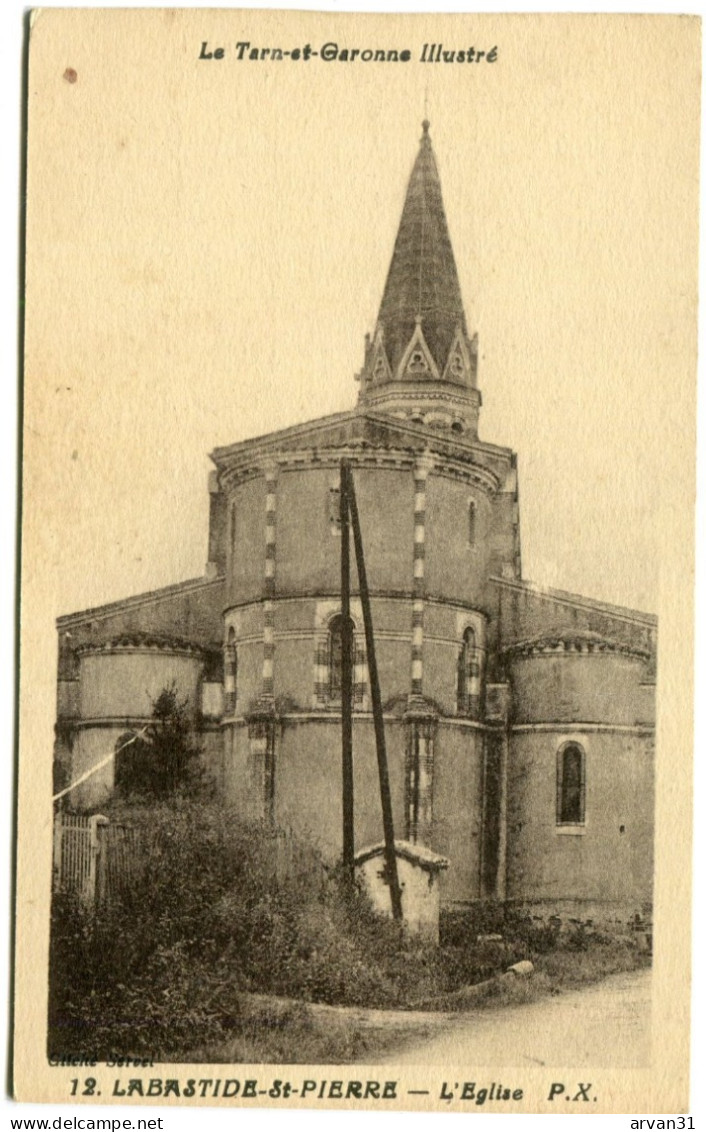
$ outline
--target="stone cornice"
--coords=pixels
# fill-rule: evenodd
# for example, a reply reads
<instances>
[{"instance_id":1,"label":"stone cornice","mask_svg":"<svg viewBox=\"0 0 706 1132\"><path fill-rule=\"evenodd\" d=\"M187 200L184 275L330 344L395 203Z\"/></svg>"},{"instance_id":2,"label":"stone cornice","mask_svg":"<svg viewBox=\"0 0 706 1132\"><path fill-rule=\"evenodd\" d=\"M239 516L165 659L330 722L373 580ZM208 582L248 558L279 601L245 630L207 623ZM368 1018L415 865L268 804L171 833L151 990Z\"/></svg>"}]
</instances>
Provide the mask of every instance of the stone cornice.
<instances>
[{"instance_id":1,"label":"stone cornice","mask_svg":"<svg viewBox=\"0 0 706 1132\"><path fill-rule=\"evenodd\" d=\"M76 717L62 717L62 723L69 724L76 732L94 729L106 729L137 730L155 722L153 715L132 715L130 716ZM219 720L211 719L202 716L199 720L197 729L199 733L207 731L218 731L220 726Z\"/></svg>"},{"instance_id":2,"label":"stone cornice","mask_svg":"<svg viewBox=\"0 0 706 1132\"><path fill-rule=\"evenodd\" d=\"M651 723L620 724L578 721L568 721L549 721L529 723L512 724L508 729L513 734L531 733L568 734L575 735L578 741L583 734L599 734L610 733L634 735L638 737L649 737L655 735L655 725Z\"/></svg>"},{"instance_id":3,"label":"stone cornice","mask_svg":"<svg viewBox=\"0 0 706 1132\"><path fill-rule=\"evenodd\" d=\"M613 640L596 633L569 629L510 644L501 650L501 655L526 657L610 654L623 654L645 661L650 659L650 652L637 646Z\"/></svg>"},{"instance_id":4,"label":"stone cornice","mask_svg":"<svg viewBox=\"0 0 706 1132\"><path fill-rule=\"evenodd\" d=\"M338 468L341 458L350 459L354 471L358 468L377 468L391 470L413 470L420 454L414 450L395 447L375 447L363 439L355 439L324 449L306 448L278 453L276 460L280 472L302 469L320 468L333 469ZM430 475L436 474L472 485L491 498L497 493L501 485L500 477L488 467L473 463L467 463L446 455L428 452L426 456L430 466ZM250 480L264 476L264 461L254 460L253 453L247 453L248 458L221 471L220 478L222 487L229 491ZM271 454L267 454L271 463Z\"/></svg>"},{"instance_id":5,"label":"stone cornice","mask_svg":"<svg viewBox=\"0 0 706 1132\"><path fill-rule=\"evenodd\" d=\"M430 379L423 382L415 383L396 381L379 384L367 390L360 404L373 409L379 409L382 404L388 401L416 403L420 401L427 402L431 401L457 405L467 408L478 409L481 403L481 395L478 389L454 383Z\"/></svg>"},{"instance_id":6,"label":"stone cornice","mask_svg":"<svg viewBox=\"0 0 706 1132\"><path fill-rule=\"evenodd\" d=\"M273 601L275 605L294 602L326 600L340 600L340 592L317 588L293 593L278 593ZM435 593L427 593L424 598L425 604L451 608L476 615L488 620L488 613L457 598L448 598ZM370 596L376 600L409 603L415 600L412 589L404 590L370 589ZM222 615L226 616L231 610L254 609L263 605L265 598L251 596L239 602L234 602L224 608ZM352 598L359 596L355 589L351 593Z\"/></svg>"},{"instance_id":7,"label":"stone cornice","mask_svg":"<svg viewBox=\"0 0 706 1132\"><path fill-rule=\"evenodd\" d=\"M141 632L123 634L104 642L88 642L78 646L75 651L78 656L101 654L108 655L118 655L152 652L159 652L171 655L181 655L201 658L205 656L208 650L193 642L182 639Z\"/></svg>"},{"instance_id":8,"label":"stone cornice","mask_svg":"<svg viewBox=\"0 0 706 1132\"><path fill-rule=\"evenodd\" d=\"M398 454L395 458L417 458L420 453L427 451L461 467L478 469L496 483L504 479L514 456L510 449L472 439L465 435L401 419L381 411L356 410L337 414L213 451L211 457L218 469L219 482L224 487L263 474L264 463L275 461L282 466L286 458L302 461L302 457L320 461L340 459L342 455L354 454L361 451Z\"/></svg>"}]
</instances>

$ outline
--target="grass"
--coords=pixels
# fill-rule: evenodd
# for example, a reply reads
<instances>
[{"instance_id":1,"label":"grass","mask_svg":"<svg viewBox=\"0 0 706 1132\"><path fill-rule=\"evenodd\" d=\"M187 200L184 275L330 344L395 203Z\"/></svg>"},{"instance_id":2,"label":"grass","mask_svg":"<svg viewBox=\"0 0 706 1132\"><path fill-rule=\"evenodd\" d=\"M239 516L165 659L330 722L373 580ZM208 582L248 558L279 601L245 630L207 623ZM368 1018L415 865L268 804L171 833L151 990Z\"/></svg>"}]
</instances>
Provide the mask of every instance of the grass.
<instances>
[{"instance_id":1,"label":"grass","mask_svg":"<svg viewBox=\"0 0 706 1132\"><path fill-rule=\"evenodd\" d=\"M576 989L599 981L612 974L642 969L650 965L649 958L643 953L621 941L611 941L591 944L584 950L567 950L559 948L538 957L536 961L537 973L546 976L555 991Z\"/></svg>"},{"instance_id":2,"label":"grass","mask_svg":"<svg viewBox=\"0 0 706 1132\"><path fill-rule=\"evenodd\" d=\"M367 1019L353 1020L345 1013L336 1018L309 1004L295 1005L279 1018L274 1028L266 1015L255 1016L243 1022L231 1040L208 1045L186 1054L185 1061L216 1063L324 1064L373 1063L387 1050L424 1035L432 1028L412 1021L392 1026L385 1026Z\"/></svg>"},{"instance_id":3,"label":"grass","mask_svg":"<svg viewBox=\"0 0 706 1132\"><path fill-rule=\"evenodd\" d=\"M450 1015L521 1005L595 984L610 975L644 969L650 960L625 942L604 940L587 944L584 950L560 947L532 958L536 968L529 978L510 976L488 979L473 988L437 999L434 1007L428 1002L426 1012L326 1006L251 995L231 1040L210 1043L188 1053L183 1060L198 1062L230 1063L319 1064L373 1063L413 1040L420 1041L449 1026Z\"/></svg>"},{"instance_id":4,"label":"grass","mask_svg":"<svg viewBox=\"0 0 706 1132\"><path fill-rule=\"evenodd\" d=\"M530 1003L547 996L578 990L601 981L611 975L644 969L650 965L649 958L624 941L603 939L586 945L585 951L563 947L532 957L535 969L530 978L503 977L486 981L473 989L478 992L465 1006L459 1001L452 1009L481 1009Z\"/></svg>"},{"instance_id":5,"label":"grass","mask_svg":"<svg viewBox=\"0 0 706 1132\"><path fill-rule=\"evenodd\" d=\"M342 1008L255 995L246 996L242 1015L231 1039L204 1044L178 1056L186 1062L225 1063L274 1063L289 1064L374 1062L383 1051L434 1031L438 1022L432 1014L425 1019L399 1011L379 1011L360 1008Z\"/></svg>"}]
</instances>

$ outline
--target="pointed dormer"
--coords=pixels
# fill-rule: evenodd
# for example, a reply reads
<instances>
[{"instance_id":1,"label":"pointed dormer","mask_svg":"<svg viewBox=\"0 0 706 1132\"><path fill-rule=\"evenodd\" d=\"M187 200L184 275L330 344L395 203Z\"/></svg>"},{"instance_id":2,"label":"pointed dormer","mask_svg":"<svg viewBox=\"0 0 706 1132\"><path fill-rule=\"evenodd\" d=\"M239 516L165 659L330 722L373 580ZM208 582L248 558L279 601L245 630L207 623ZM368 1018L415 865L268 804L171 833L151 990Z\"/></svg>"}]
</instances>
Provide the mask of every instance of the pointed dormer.
<instances>
[{"instance_id":1,"label":"pointed dormer","mask_svg":"<svg viewBox=\"0 0 706 1132\"><path fill-rule=\"evenodd\" d=\"M429 121L424 121L419 151L408 184L402 215L373 338L368 341L364 366L361 375L360 405L440 427L450 427L476 436L480 394L476 387L477 343L468 334L455 261L449 235L437 166L429 134Z\"/></svg>"}]
</instances>

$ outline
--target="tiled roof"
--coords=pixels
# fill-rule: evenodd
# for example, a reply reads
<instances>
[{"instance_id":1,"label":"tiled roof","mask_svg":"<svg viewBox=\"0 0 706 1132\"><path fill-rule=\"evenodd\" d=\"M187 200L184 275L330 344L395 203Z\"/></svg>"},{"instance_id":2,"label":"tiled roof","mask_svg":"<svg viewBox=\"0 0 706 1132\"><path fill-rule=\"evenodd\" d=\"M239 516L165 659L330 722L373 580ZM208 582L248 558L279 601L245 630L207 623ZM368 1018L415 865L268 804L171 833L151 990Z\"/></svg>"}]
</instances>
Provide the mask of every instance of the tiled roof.
<instances>
[{"instance_id":1,"label":"tiled roof","mask_svg":"<svg viewBox=\"0 0 706 1132\"><path fill-rule=\"evenodd\" d=\"M421 844L415 844L399 839L395 839L394 843L396 855L428 871L434 871L449 868L449 863L448 859ZM355 864L360 865L371 858L384 855L385 851L384 841L368 847L363 848L355 854Z\"/></svg>"},{"instance_id":2,"label":"tiled roof","mask_svg":"<svg viewBox=\"0 0 706 1132\"><path fill-rule=\"evenodd\" d=\"M429 123L425 121L419 150L409 181L405 202L378 318L384 329L384 342L392 372L396 368L414 333L416 322L420 318L423 335L440 372L444 370L455 332L460 325L466 334L465 318L457 271L447 225L438 170L428 130Z\"/></svg>"}]
</instances>

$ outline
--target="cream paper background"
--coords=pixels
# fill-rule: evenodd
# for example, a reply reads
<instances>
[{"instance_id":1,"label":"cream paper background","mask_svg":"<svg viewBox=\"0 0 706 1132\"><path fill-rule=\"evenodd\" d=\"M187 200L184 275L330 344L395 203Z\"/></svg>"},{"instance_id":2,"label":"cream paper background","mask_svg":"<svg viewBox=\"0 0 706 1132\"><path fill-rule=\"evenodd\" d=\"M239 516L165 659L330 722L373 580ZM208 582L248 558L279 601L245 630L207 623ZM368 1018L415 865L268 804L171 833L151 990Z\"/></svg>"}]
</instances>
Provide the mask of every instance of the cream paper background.
<instances>
[{"instance_id":1,"label":"cream paper background","mask_svg":"<svg viewBox=\"0 0 706 1132\"><path fill-rule=\"evenodd\" d=\"M352 406L365 331L372 330L426 103L470 328L480 334L481 437L519 450L524 570L529 579L656 612L660 615L655 994L655 1055L649 1071L600 1073L601 1111L673 1111L687 1104L692 591L695 415L699 24L694 18L626 16L360 16L284 12L44 10L35 18L30 51L17 941L16 1089L24 1100L65 1099L70 1071L48 1071L44 1059L52 731L55 712L55 616L202 573L206 549L206 454L212 447ZM237 61L234 44L243 38L261 46L319 44L411 48L410 64ZM421 45L499 47L497 64L420 65ZM541 1111L547 1073L521 1070L530 1111ZM198 61L201 41L227 47L224 61Z\"/></svg>"}]
</instances>

